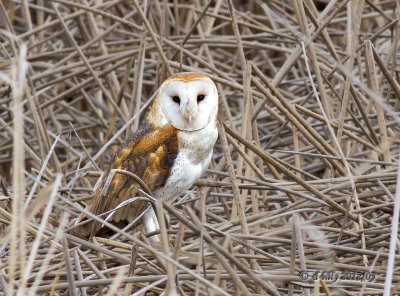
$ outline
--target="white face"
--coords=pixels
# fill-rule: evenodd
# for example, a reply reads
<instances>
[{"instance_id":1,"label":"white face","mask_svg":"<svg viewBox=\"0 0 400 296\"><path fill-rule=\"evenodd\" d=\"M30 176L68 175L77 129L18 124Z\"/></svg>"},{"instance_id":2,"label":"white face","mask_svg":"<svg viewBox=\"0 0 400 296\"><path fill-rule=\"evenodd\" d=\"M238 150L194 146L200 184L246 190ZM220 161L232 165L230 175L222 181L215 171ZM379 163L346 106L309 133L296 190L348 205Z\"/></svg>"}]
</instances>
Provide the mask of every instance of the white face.
<instances>
[{"instance_id":1,"label":"white face","mask_svg":"<svg viewBox=\"0 0 400 296\"><path fill-rule=\"evenodd\" d=\"M161 107L168 121L176 128L181 130L190 131L200 130L206 126L210 121L215 119L218 107L218 94L215 84L209 79L203 78L205 79L198 79L187 82L176 80L167 81L163 86L161 90Z\"/></svg>"}]
</instances>

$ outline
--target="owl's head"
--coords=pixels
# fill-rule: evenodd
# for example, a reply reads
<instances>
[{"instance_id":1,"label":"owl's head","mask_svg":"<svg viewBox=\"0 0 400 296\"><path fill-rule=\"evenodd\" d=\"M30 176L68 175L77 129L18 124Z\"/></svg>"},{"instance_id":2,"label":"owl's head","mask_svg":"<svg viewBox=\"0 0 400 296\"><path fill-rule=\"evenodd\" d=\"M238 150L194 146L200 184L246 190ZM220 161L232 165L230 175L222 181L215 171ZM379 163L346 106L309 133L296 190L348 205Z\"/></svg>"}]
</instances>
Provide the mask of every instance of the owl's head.
<instances>
[{"instance_id":1,"label":"owl's head","mask_svg":"<svg viewBox=\"0 0 400 296\"><path fill-rule=\"evenodd\" d=\"M187 131L193 131L203 129L211 121L215 120L218 108L218 96L217 89L213 81L207 76L203 74L191 73L180 73L170 77L164 82L160 88L157 105L167 121L177 129Z\"/></svg>"}]
</instances>

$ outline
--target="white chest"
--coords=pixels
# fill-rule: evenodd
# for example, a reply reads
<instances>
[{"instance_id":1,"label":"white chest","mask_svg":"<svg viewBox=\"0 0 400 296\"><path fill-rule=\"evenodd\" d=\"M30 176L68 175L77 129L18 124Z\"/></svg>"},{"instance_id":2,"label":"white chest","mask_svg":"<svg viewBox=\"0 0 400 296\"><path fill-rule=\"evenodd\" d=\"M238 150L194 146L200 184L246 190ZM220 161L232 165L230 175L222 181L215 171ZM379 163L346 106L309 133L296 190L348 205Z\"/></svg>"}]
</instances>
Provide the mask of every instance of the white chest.
<instances>
[{"instance_id":1,"label":"white chest","mask_svg":"<svg viewBox=\"0 0 400 296\"><path fill-rule=\"evenodd\" d=\"M181 194L191 187L197 179L199 179L208 167L212 157L213 148L217 139L218 133L214 123L207 125L204 129L198 131L188 132L180 131L178 135L179 151L177 156L171 169L170 175L163 188L160 189L155 192L156 197L169 199Z\"/></svg>"}]
</instances>

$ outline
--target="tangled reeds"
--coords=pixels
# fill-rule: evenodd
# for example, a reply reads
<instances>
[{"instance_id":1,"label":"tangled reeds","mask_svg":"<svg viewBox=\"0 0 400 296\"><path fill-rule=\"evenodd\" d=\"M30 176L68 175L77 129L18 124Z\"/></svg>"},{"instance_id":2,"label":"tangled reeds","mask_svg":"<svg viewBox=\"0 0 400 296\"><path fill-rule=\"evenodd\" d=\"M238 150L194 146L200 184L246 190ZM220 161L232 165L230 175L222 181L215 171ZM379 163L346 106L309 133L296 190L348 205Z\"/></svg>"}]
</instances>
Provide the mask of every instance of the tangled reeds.
<instances>
[{"instance_id":1,"label":"tangled reeds","mask_svg":"<svg viewBox=\"0 0 400 296\"><path fill-rule=\"evenodd\" d=\"M400 69L400 2L395 0L270 1L196 0L191 1L125 0L4 0L0 5L0 295L183 295L382 295L400 294L400 245L398 231L400 191L395 188L399 177ZM136 224L123 229L111 224L115 234L85 240L71 235L72 223L92 195L97 179L110 161L116 147L137 129L160 83L171 74L182 71L205 72L217 83L220 96L220 135L208 173L184 196L161 206L169 221L160 221L163 244L151 243Z\"/></svg>"}]
</instances>

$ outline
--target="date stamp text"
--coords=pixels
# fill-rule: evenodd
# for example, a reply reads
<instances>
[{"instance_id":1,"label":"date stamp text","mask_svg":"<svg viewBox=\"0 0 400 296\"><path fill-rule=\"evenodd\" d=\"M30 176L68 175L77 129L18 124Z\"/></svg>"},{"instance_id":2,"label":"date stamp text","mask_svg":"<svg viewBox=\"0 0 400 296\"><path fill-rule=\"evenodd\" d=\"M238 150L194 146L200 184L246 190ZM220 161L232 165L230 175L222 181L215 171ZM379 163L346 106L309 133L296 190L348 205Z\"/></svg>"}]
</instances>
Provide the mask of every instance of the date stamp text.
<instances>
[{"instance_id":1,"label":"date stamp text","mask_svg":"<svg viewBox=\"0 0 400 296\"><path fill-rule=\"evenodd\" d=\"M301 270L299 273L299 279L302 281L315 280L322 279L328 281L334 282L341 281L354 281L365 282L363 281L372 282L375 278L375 273L373 272L344 271L322 270Z\"/></svg>"}]
</instances>

